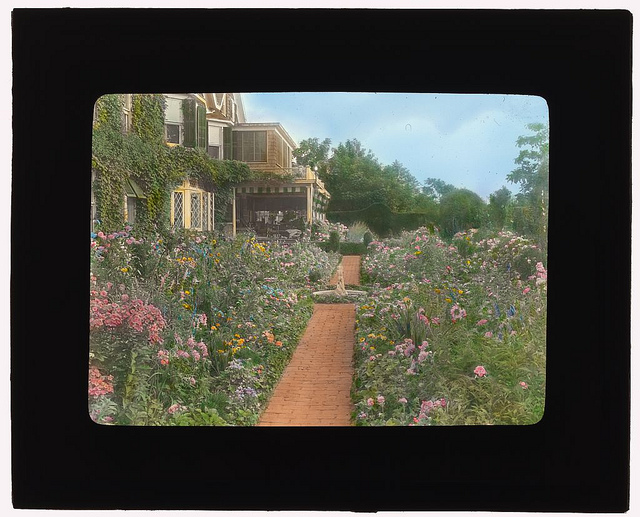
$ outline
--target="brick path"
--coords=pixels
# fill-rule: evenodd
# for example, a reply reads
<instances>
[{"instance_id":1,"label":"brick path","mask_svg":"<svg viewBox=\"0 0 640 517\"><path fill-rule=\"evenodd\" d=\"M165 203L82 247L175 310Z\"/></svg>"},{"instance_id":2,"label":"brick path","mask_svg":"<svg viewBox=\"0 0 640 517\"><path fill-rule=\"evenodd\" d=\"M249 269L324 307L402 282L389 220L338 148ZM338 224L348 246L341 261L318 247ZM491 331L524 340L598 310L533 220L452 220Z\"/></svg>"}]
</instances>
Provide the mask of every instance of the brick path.
<instances>
[{"instance_id":1,"label":"brick path","mask_svg":"<svg viewBox=\"0 0 640 517\"><path fill-rule=\"evenodd\" d=\"M344 281L345 285L359 285L360 271L360 256L356 255L354 256L344 256L342 261L344 276ZM333 275L330 281L330 285L337 285L337 273Z\"/></svg>"},{"instance_id":2,"label":"brick path","mask_svg":"<svg viewBox=\"0 0 640 517\"><path fill-rule=\"evenodd\" d=\"M349 426L352 409L350 391L354 371L352 361L355 336L355 304L315 304L313 314L302 338L274 392L267 408L260 419L259 426ZM345 283L358 284L358 278L347 277L347 270L353 276L353 269L359 273L359 257L343 257L348 260L345 269Z\"/></svg>"}]
</instances>

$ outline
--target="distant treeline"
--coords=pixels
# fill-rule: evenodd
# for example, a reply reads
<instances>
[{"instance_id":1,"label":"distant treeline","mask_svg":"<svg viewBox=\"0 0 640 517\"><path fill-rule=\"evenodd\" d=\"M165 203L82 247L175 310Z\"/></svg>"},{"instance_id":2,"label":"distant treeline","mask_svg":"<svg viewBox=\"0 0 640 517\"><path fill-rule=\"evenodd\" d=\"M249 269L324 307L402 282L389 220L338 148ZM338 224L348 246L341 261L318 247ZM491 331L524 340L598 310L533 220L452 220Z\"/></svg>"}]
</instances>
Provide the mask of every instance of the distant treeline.
<instances>
[{"instance_id":1,"label":"distant treeline","mask_svg":"<svg viewBox=\"0 0 640 517\"><path fill-rule=\"evenodd\" d=\"M519 137L515 144L522 150L515 162L516 168L506 177L506 181L519 185L520 191L514 196L505 186L490 195L489 203L472 191L455 187L438 178L430 178L422 185L397 159L390 165L382 165L370 150L365 150L357 139L349 140L332 149L329 138L321 141L317 138L305 139L294 152L298 163L315 168L331 195L327 216L330 221L350 225L360 220L381 238L423 226L438 228L442 236L446 238L469 228L485 228L493 230L509 229L537 240L542 247L546 246L546 228L548 197L548 126L541 124L530 124L526 127L532 134Z\"/></svg>"}]
</instances>

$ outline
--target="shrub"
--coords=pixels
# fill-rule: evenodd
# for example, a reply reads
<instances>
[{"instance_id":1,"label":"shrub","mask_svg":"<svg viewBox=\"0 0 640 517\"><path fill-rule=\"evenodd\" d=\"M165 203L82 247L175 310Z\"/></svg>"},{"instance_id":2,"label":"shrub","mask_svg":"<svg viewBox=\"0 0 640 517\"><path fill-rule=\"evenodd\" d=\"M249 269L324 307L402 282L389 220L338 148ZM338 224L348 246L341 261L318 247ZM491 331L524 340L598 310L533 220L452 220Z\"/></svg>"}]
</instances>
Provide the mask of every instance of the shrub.
<instances>
[{"instance_id":1,"label":"shrub","mask_svg":"<svg viewBox=\"0 0 640 517\"><path fill-rule=\"evenodd\" d=\"M329 241L328 250L331 251L338 252L340 249L340 235L337 231L333 230L332 230L329 235Z\"/></svg>"}]
</instances>

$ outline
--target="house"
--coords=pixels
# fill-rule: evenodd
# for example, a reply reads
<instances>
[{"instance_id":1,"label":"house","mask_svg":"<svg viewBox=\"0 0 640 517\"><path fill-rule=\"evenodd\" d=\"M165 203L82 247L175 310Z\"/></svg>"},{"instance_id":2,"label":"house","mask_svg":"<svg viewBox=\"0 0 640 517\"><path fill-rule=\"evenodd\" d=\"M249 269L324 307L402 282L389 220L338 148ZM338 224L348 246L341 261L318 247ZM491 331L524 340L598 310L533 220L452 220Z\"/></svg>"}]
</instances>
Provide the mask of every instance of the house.
<instances>
[{"instance_id":1,"label":"house","mask_svg":"<svg viewBox=\"0 0 640 517\"><path fill-rule=\"evenodd\" d=\"M252 170L262 173L260 179L242 183L235 187L232 211L232 228L234 236L238 231L253 231L260 238L294 238L300 236L307 225L325 220L325 212L330 196L323 183L309 167L295 166L293 152L297 145L280 123L237 123L232 130L232 145L233 159L246 162Z\"/></svg>"},{"instance_id":2,"label":"house","mask_svg":"<svg viewBox=\"0 0 640 517\"><path fill-rule=\"evenodd\" d=\"M213 159L242 161L258 174L259 179L238 184L234 189L233 201L228 213L227 222L222 222L216 227L225 228L233 235L242 230L252 231L262 238L290 238L299 236L309 224L325 220L325 212L330 196L315 172L308 168L295 166L293 154L296 144L280 123L250 123L246 121L241 94L227 93L188 93L184 94L164 94L164 140L167 146L181 146L204 150ZM170 224L172 228L212 231L214 227L215 186L202 184L195 176L184 179L170 194ZM125 177L123 207L124 221L133 225L141 203L147 202L147 195L132 176ZM134 94L117 95L121 108L121 132L131 132ZM95 193L91 188L91 210L92 232L97 216ZM92 186L97 172L92 169Z\"/></svg>"},{"instance_id":3,"label":"house","mask_svg":"<svg viewBox=\"0 0 640 517\"><path fill-rule=\"evenodd\" d=\"M188 93L190 94L165 94L166 107L165 112L165 141L168 146L182 146L205 150L211 155L213 153L219 156L219 144L218 135L220 131L217 124L210 125L209 115L214 111L215 103L210 94ZM213 190L201 184L194 178L187 178L171 193L170 216L171 227L175 229L191 229L203 231L213 231L215 222L214 212L215 194ZM210 145L213 139L214 145Z\"/></svg>"}]
</instances>

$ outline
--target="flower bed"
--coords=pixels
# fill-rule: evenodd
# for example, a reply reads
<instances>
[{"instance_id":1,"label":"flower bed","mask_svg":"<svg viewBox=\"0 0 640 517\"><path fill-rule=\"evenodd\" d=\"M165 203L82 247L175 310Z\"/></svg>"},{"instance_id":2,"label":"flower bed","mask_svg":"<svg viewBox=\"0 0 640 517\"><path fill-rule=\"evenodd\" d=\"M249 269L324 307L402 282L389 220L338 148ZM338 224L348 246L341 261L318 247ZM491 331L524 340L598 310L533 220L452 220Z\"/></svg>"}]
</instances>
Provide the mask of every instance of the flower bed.
<instances>
[{"instance_id":1,"label":"flower bed","mask_svg":"<svg viewBox=\"0 0 640 517\"><path fill-rule=\"evenodd\" d=\"M256 423L272 390L289 360L312 312L311 292L326 284L338 260L337 255L326 253L309 243L279 244L257 242L251 235L221 242L203 234L176 233L152 238L135 238L128 227L121 232L92 234L89 405L90 415L95 422L128 425L250 425Z\"/></svg>"},{"instance_id":2,"label":"flower bed","mask_svg":"<svg viewBox=\"0 0 640 517\"><path fill-rule=\"evenodd\" d=\"M544 411L546 340L546 272L539 249L526 240L507 231L482 239L475 230L457 234L449 244L424 228L385 242L373 241L362 261L362 276L376 288L357 308L356 374L353 387L354 419L356 425L453 425L476 424L530 424L539 421Z\"/></svg>"}]
</instances>

